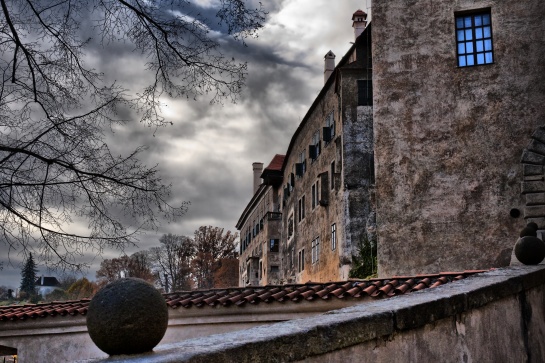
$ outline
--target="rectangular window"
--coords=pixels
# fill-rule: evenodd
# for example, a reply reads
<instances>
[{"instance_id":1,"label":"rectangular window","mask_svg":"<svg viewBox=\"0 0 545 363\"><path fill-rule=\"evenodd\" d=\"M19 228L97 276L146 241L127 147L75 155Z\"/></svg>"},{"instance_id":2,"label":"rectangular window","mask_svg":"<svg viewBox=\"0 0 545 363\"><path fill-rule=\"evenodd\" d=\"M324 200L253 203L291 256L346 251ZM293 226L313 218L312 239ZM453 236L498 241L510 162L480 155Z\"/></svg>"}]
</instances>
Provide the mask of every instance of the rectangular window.
<instances>
[{"instance_id":1,"label":"rectangular window","mask_svg":"<svg viewBox=\"0 0 545 363\"><path fill-rule=\"evenodd\" d=\"M331 225L331 246L332 250L335 250L336 248L336 225L335 223Z\"/></svg>"},{"instance_id":2,"label":"rectangular window","mask_svg":"<svg viewBox=\"0 0 545 363\"><path fill-rule=\"evenodd\" d=\"M305 217L305 196L303 196L298 202L298 222L301 222Z\"/></svg>"},{"instance_id":3,"label":"rectangular window","mask_svg":"<svg viewBox=\"0 0 545 363\"><path fill-rule=\"evenodd\" d=\"M464 15L457 15L455 19L456 23L456 34L457 56L458 66L461 67L489 64L493 63L493 49L492 36L491 17L490 10L485 10L477 13Z\"/></svg>"},{"instance_id":4,"label":"rectangular window","mask_svg":"<svg viewBox=\"0 0 545 363\"><path fill-rule=\"evenodd\" d=\"M304 174L306 170L306 167L305 150L304 150L299 154L298 159L298 163L296 163L295 167L296 171L296 175L301 178Z\"/></svg>"},{"instance_id":5,"label":"rectangular window","mask_svg":"<svg viewBox=\"0 0 545 363\"><path fill-rule=\"evenodd\" d=\"M263 272L263 264L261 260L259 262L259 280L261 280L263 275L262 270Z\"/></svg>"},{"instance_id":6,"label":"rectangular window","mask_svg":"<svg viewBox=\"0 0 545 363\"><path fill-rule=\"evenodd\" d=\"M298 256L298 272L302 272L304 269L304 249L303 249L299 251Z\"/></svg>"},{"instance_id":7,"label":"rectangular window","mask_svg":"<svg viewBox=\"0 0 545 363\"><path fill-rule=\"evenodd\" d=\"M334 160L331 164L331 189L334 189L335 187L335 162Z\"/></svg>"},{"instance_id":8,"label":"rectangular window","mask_svg":"<svg viewBox=\"0 0 545 363\"><path fill-rule=\"evenodd\" d=\"M291 213L288 218L288 239L290 239L293 237L294 231L294 220L293 213Z\"/></svg>"},{"instance_id":9,"label":"rectangular window","mask_svg":"<svg viewBox=\"0 0 545 363\"><path fill-rule=\"evenodd\" d=\"M359 80L357 81L358 91L358 106L372 106L373 104L372 93L372 81L370 80Z\"/></svg>"},{"instance_id":10,"label":"rectangular window","mask_svg":"<svg viewBox=\"0 0 545 363\"><path fill-rule=\"evenodd\" d=\"M279 252L279 239L270 239L270 252Z\"/></svg>"},{"instance_id":11,"label":"rectangular window","mask_svg":"<svg viewBox=\"0 0 545 363\"><path fill-rule=\"evenodd\" d=\"M320 197L320 186L319 181L316 181L315 186L316 186L316 190L315 197L316 197L315 204L316 206L319 205Z\"/></svg>"},{"instance_id":12,"label":"rectangular window","mask_svg":"<svg viewBox=\"0 0 545 363\"><path fill-rule=\"evenodd\" d=\"M313 134L312 138L311 145L309 145L309 156L312 160L316 160L317 158L320 154L321 150L320 137L320 130L318 130Z\"/></svg>"},{"instance_id":13,"label":"rectangular window","mask_svg":"<svg viewBox=\"0 0 545 363\"><path fill-rule=\"evenodd\" d=\"M325 124L326 128L329 128L330 139L334 139L333 138L335 135L335 130L334 113L332 110L329 115L326 118L326 122Z\"/></svg>"},{"instance_id":14,"label":"rectangular window","mask_svg":"<svg viewBox=\"0 0 545 363\"><path fill-rule=\"evenodd\" d=\"M320 250L320 241L319 237L316 237L311 243L311 257L312 263L314 263L318 262L319 258Z\"/></svg>"},{"instance_id":15,"label":"rectangular window","mask_svg":"<svg viewBox=\"0 0 545 363\"><path fill-rule=\"evenodd\" d=\"M294 253L294 249L293 246L290 252L290 257L291 261L290 268L293 268L294 266L294 258L295 260Z\"/></svg>"},{"instance_id":16,"label":"rectangular window","mask_svg":"<svg viewBox=\"0 0 545 363\"><path fill-rule=\"evenodd\" d=\"M311 190L311 204L313 210L318 204L319 206L319 196L320 192L319 187L319 181L316 181L316 183L312 185Z\"/></svg>"}]
</instances>

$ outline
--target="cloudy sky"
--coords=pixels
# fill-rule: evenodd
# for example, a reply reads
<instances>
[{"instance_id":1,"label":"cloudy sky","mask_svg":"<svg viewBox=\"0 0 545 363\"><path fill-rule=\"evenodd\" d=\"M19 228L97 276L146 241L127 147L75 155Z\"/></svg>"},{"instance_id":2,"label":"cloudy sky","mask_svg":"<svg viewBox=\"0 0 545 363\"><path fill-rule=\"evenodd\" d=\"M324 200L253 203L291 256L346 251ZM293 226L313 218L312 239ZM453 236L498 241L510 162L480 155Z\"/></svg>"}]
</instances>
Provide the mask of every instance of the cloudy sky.
<instances>
[{"instance_id":1,"label":"cloudy sky","mask_svg":"<svg viewBox=\"0 0 545 363\"><path fill-rule=\"evenodd\" d=\"M269 13L258 38L248 40L246 48L226 40L224 52L248 63L248 72L246 86L238 104L210 105L207 96L196 100L166 100L165 115L174 125L155 130L135 122L117 130L114 137L116 147L128 151L145 144L149 150L140 158L149 165L157 164L164 181L172 184L173 206L187 200L191 203L188 212L177 222L162 225L159 231L141 236L139 246L124 251L128 254L157 245L160 235L167 233L192 236L195 229L202 225L212 225L235 231L235 223L252 195L252 162L268 163L276 153L285 153L291 137L323 84L323 57L331 49L340 61L354 39L351 18L354 11L361 9L370 14L371 0L277 0L264 2L264 7ZM121 50L114 56L109 52L93 54L93 61L102 72L112 74L126 84L137 84L141 78L139 71L142 60L129 49ZM20 256L12 251L9 262L5 253L0 259L5 267L0 273L0 285L18 287L20 280ZM202 14L215 13L213 6L216 0L192 0ZM87 276L92 279L102 258L96 258ZM120 251L105 251L104 258L119 257ZM42 267L40 273L54 275Z\"/></svg>"}]
</instances>

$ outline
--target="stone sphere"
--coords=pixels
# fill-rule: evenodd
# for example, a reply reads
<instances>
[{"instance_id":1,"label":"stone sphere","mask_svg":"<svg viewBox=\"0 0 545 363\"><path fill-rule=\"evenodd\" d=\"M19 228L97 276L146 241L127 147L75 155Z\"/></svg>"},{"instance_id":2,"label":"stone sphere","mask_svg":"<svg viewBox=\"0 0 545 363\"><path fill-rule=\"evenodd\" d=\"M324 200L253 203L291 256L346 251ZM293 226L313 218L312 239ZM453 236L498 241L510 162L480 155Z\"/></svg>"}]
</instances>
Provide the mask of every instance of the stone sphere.
<instances>
[{"instance_id":1,"label":"stone sphere","mask_svg":"<svg viewBox=\"0 0 545 363\"><path fill-rule=\"evenodd\" d=\"M525 226L521 231L519 236L521 237L530 236L537 237L537 230L529 226Z\"/></svg>"},{"instance_id":2,"label":"stone sphere","mask_svg":"<svg viewBox=\"0 0 545 363\"><path fill-rule=\"evenodd\" d=\"M166 331L168 323L168 312L165 300L161 293L150 284L141 279L133 278L124 278L109 284L100 290L92 299L89 305L86 319L89 335L98 348L110 355L127 354L137 354L150 351L160 342Z\"/></svg>"},{"instance_id":3,"label":"stone sphere","mask_svg":"<svg viewBox=\"0 0 545 363\"><path fill-rule=\"evenodd\" d=\"M515 246L515 255L520 262L526 265L536 265L540 263L545 257L545 243L540 239L536 237L532 236L525 236L518 240Z\"/></svg>"}]
</instances>

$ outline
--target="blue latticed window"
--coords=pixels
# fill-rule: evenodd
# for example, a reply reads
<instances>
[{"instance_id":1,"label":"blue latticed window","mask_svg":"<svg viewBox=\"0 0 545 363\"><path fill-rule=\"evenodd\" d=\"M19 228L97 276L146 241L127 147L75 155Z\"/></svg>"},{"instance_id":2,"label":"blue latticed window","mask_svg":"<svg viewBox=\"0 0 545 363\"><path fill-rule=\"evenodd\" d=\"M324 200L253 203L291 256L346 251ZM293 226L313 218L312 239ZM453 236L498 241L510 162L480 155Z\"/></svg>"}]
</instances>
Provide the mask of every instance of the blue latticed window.
<instances>
[{"instance_id":1,"label":"blue latticed window","mask_svg":"<svg viewBox=\"0 0 545 363\"><path fill-rule=\"evenodd\" d=\"M456 34L457 54L458 66L463 67L479 65L490 64L494 62L492 36L491 17L490 10L472 14L456 16Z\"/></svg>"}]
</instances>

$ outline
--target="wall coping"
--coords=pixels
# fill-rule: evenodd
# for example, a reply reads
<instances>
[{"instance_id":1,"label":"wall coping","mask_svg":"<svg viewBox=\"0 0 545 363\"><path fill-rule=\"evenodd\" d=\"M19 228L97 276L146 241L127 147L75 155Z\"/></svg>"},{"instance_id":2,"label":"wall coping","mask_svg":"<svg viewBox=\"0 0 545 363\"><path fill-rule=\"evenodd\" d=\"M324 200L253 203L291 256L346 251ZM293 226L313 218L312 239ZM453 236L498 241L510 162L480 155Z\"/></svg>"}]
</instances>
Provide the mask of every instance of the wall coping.
<instances>
[{"instance_id":1,"label":"wall coping","mask_svg":"<svg viewBox=\"0 0 545 363\"><path fill-rule=\"evenodd\" d=\"M89 362L173 363L178 362L221 362L232 361L234 356L238 362L268 362L301 360L309 356L322 354L341 349L396 332L412 329L477 308L528 289L545 284L545 265L536 266L515 266L493 270L471 276L465 279L431 289L378 301L371 301L308 318L292 320L230 333L214 335L158 346L154 352L130 356L121 356L84 361Z\"/></svg>"}]
</instances>

